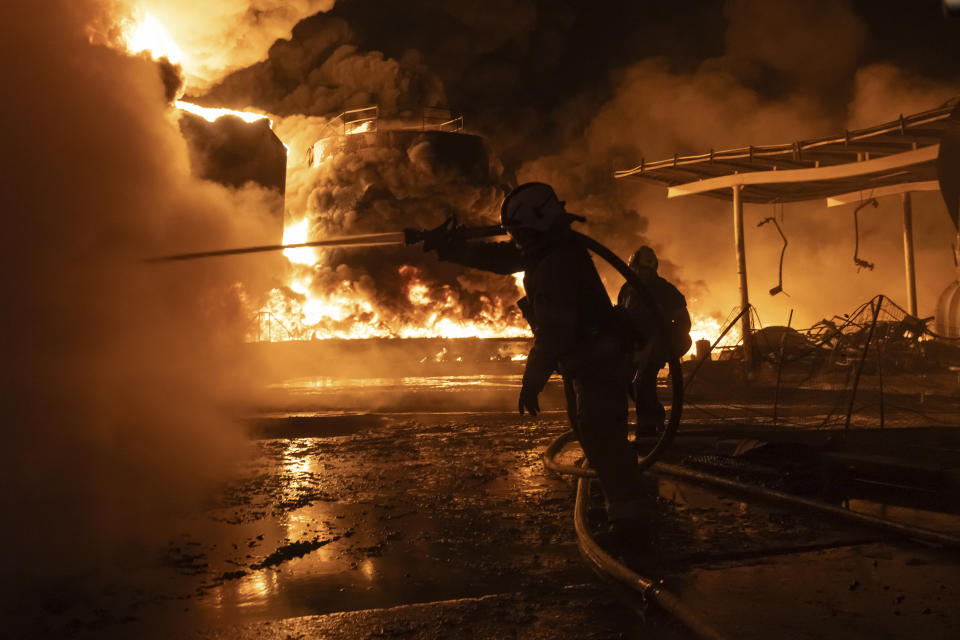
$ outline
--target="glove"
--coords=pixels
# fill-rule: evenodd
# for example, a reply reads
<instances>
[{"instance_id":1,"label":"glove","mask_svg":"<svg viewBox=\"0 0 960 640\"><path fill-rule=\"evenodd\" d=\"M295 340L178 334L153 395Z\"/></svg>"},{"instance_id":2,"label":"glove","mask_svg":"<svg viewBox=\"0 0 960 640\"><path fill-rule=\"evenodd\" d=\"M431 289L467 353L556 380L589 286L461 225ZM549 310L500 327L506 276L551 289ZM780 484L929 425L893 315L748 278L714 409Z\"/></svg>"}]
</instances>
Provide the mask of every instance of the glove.
<instances>
[{"instance_id":1,"label":"glove","mask_svg":"<svg viewBox=\"0 0 960 640\"><path fill-rule=\"evenodd\" d=\"M548 352L534 344L528 356L523 376L518 404L520 415L526 410L531 416L535 416L540 410L537 397L544 387L555 368L555 362Z\"/></svg>"},{"instance_id":2,"label":"glove","mask_svg":"<svg viewBox=\"0 0 960 640\"><path fill-rule=\"evenodd\" d=\"M523 416L525 409L531 416L535 416L539 413L540 409L538 402L538 393L528 386L527 385L523 385L520 392L518 404L519 413Z\"/></svg>"},{"instance_id":3,"label":"glove","mask_svg":"<svg viewBox=\"0 0 960 640\"><path fill-rule=\"evenodd\" d=\"M422 247L424 252L437 251L441 250L452 244L455 239L456 221L455 217L450 216L441 224L433 229L427 230L422 233L423 243Z\"/></svg>"}]
</instances>

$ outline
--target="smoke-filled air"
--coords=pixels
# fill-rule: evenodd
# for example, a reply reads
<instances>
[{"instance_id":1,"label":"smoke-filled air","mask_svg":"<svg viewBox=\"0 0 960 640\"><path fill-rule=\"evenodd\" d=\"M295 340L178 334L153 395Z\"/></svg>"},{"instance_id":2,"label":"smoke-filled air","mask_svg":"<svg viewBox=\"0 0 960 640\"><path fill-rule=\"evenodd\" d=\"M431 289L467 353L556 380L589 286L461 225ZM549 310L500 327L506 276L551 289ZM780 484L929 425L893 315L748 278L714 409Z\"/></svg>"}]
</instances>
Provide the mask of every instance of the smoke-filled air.
<instances>
[{"instance_id":1,"label":"smoke-filled air","mask_svg":"<svg viewBox=\"0 0 960 640\"><path fill-rule=\"evenodd\" d=\"M170 535L171 517L205 499L208 491L230 476L247 447L234 419L239 403L251 390L235 349L250 325L240 282L255 283L281 265L276 255L159 269L144 264L144 259L176 248L264 242L268 235L263 213L277 195L254 185L233 189L191 177L188 149L177 125L178 114L168 100L160 66L149 56L131 54L120 40L106 41L91 31L130 18L131 7L116 2L7 3L0 13L6 27L1 66L6 98L2 101L4 169L1 180L7 230L3 235L4 358L2 496L5 516L30 522L26 527L3 527L4 544L10 561L3 581L27 598L35 584L80 572L108 573L120 563L137 558L139 546Z\"/></svg>"},{"instance_id":2,"label":"smoke-filled air","mask_svg":"<svg viewBox=\"0 0 960 640\"><path fill-rule=\"evenodd\" d=\"M245 411L264 397L264 372L243 349L256 343L425 338L531 338L532 330L515 303L524 294L521 279L462 268L416 246L310 247L195 261L146 262L157 256L434 228L449 218L470 226L499 224L503 197L520 183L550 183L568 211L587 218L572 225L627 259L642 244L656 249L660 272L686 296L694 340L714 341L740 305L730 199L699 197L668 198L662 184L613 177L615 171L677 156L806 140L879 124L943 105L960 94L957 50L934 50L910 23L912 0L877 3L866 0L699 0L689 3L546 0L49 0L3 2L0 46L2 193L3 405L2 512L31 526L3 526L6 581L25 597L48 584L77 584L123 565L152 562L144 547L177 535L177 522L242 474L251 450ZM860 212L856 234L851 206L827 208L823 201L745 205L744 222L749 295L762 324L801 327L853 310L879 292L906 308L901 200L888 197ZM939 293L956 277L953 227L939 192L927 190L912 198L919 318L933 316ZM788 240L780 295L767 294L777 284L781 242L764 218L775 217ZM954 22L931 23L930 42L957 42ZM623 280L597 259L601 279L614 301ZM739 325L722 344L737 344Z\"/></svg>"},{"instance_id":3,"label":"smoke-filled air","mask_svg":"<svg viewBox=\"0 0 960 640\"><path fill-rule=\"evenodd\" d=\"M638 5L618 29L632 33L633 45L596 35L588 26L604 12L567 3L503 2L479 10L471 3L345 3L298 23L290 38L276 41L263 61L229 74L195 98L203 104L258 109L276 116L276 130L291 148L286 217L288 241L332 234L438 224L451 212L466 220L494 217L499 194L479 194L425 161L430 144L307 158L315 143L338 128L323 128L336 114L377 105L382 129L407 111L445 105L463 113L466 131L484 136L490 150L491 172L482 182L493 188L536 179L553 184L569 208L589 218L582 228L626 255L645 242L657 249L668 275L683 282L699 337L710 337L738 302L730 211L720 200L666 200L660 187L614 179L612 171L671 156L750 145L785 143L862 127L938 106L955 95L955 84L932 68L922 73L889 57L879 58L867 45L869 26L853 4L841 2L795 3L734 0L704 11L680 32L666 37L670 16L649 15ZM852 260L855 237L849 210L828 210L818 204L756 205L746 209L749 283L763 323L782 323L793 307L800 326L849 310L880 289L903 303L902 261L896 205L886 201L863 217L859 241L877 268L863 273ZM298 266L264 306L283 315L292 333L301 336L496 334L487 327L455 329L445 322L423 332L423 314L406 317L393 303L426 274L430 297L447 303L449 317L472 316L477 304L469 282L456 286L433 261L428 271L406 253L411 270L387 273L356 252L324 255L310 274ZM918 272L925 273L919 292L921 315L931 315L938 293L952 278L949 220L935 194L918 195ZM784 295L770 299L764 292L776 284L779 247L756 222L776 214L791 244L784 263ZM359 315L331 299L345 298L375 310ZM373 317L348 329L343 318ZM503 315L484 299L485 317ZM824 296L823 282L843 279ZM389 29L394 20L404 20L405 30ZM604 272L612 292L620 281ZM488 287L501 287L496 278L485 278Z\"/></svg>"}]
</instances>

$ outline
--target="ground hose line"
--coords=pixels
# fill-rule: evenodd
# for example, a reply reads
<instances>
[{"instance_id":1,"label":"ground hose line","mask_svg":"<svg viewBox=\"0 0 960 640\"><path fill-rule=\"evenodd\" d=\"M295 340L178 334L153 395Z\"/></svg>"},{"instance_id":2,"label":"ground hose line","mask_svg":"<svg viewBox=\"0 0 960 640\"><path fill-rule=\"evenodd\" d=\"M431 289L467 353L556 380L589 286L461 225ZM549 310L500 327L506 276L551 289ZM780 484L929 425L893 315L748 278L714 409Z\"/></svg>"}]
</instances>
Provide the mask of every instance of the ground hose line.
<instances>
[{"instance_id":1,"label":"ground hose line","mask_svg":"<svg viewBox=\"0 0 960 640\"><path fill-rule=\"evenodd\" d=\"M578 545L583 555L599 574L640 593L646 600L654 602L699 636L711 640L720 640L726 638L708 625L682 604L677 597L616 561L599 546L590 534L586 518L587 484L595 472L587 468L557 463L555 457L563 447L576 437L572 431L557 438L548 448L543 457L546 468L559 473L579 476L574 518ZM683 404L683 374L679 358L682 354L671 353L668 360L672 391L672 400L670 417L654 447L636 462L638 473L648 469L661 457L670 445L679 427ZM638 294L644 304L654 317L663 344L670 345L669 328L655 300L638 275L611 250L588 236L574 232L588 249L601 257L619 272Z\"/></svg>"},{"instance_id":2,"label":"ground hose line","mask_svg":"<svg viewBox=\"0 0 960 640\"><path fill-rule=\"evenodd\" d=\"M821 501L809 499L779 491L745 483L676 465L658 462L654 472L711 485L766 501L784 504L810 511L821 513L856 524L892 534L908 539L922 542L953 550L960 551L960 537L937 531L908 525L866 514L859 513Z\"/></svg>"},{"instance_id":3,"label":"ground hose line","mask_svg":"<svg viewBox=\"0 0 960 640\"><path fill-rule=\"evenodd\" d=\"M679 357L684 354L671 353L668 360L669 373L671 381L672 395L670 416L659 439L652 449L637 461L638 471L643 471L651 467L663 454L671 444L679 426L683 405L684 385L682 369ZM654 317L663 344L670 345L669 334L669 327L664 318L657 303L636 272L612 251L592 238L577 232L573 232L589 250L601 257L619 272L638 294L644 304Z\"/></svg>"},{"instance_id":4,"label":"ground hose line","mask_svg":"<svg viewBox=\"0 0 960 640\"><path fill-rule=\"evenodd\" d=\"M564 446L577 438L571 430L554 439L543 454L543 461L546 468L560 474L578 476L574 516L575 531L580 551L598 574L640 594L647 601L653 602L692 631L699 637L711 640L726 638L723 634L712 628L677 598L659 584L631 570L604 551L592 536L587 521L588 482L596 475L595 471L585 466L570 465L559 463L555 459Z\"/></svg>"},{"instance_id":5,"label":"ground hose line","mask_svg":"<svg viewBox=\"0 0 960 640\"><path fill-rule=\"evenodd\" d=\"M590 533L587 518L588 484L590 480L584 475L580 475L578 482L574 515L575 530L580 551L600 574L639 593L647 601L653 602L678 620L699 637L711 640L723 640L727 637L710 626L686 606L674 595L657 583L636 573L607 554L595 541ZM580 471L592 471L585 468Z\"/></svg>"},{"instance_id":6,"label":"ground hose line","mask_svg":"<svg viewBox=\"0 0 960 640\"><path fill-rule=\"evenodd\" d=\"M908 539L960 551L960 537L937 531L908 525L866 514L859 513L821 501L809 499L779 491L745 483L678 465L660 462L653 468L654 472L714 486L769 502L784 504L810 511L825 514L838 519ZM565 446L576 438L572 431L560 435L548 446L543 455L544 464L546 468L559 474L572 475L584 478L597 477L592 469L559 463L555 458Z\"/></svg>"}]
</instances>

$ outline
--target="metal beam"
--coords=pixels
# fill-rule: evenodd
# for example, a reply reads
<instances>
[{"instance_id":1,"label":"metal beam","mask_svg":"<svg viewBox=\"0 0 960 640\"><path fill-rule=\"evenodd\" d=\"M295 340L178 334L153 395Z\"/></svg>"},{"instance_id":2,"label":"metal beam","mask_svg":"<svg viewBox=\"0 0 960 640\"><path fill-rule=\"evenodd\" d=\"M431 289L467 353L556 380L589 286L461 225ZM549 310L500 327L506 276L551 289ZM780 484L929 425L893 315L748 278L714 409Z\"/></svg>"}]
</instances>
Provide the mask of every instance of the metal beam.
<instances>
[{"instance_id":1,"label":"metal beam","mask_svg":"<svg viewBox=\"0 0 960 640\"><path fill-rule=\"evenodd\" d=\"M733 187L733 203L735 246L741 312L749 307L749 302L745 250L743 215L743 204L741 196L741 187L738 185ZM741 333L743 341L746 362L752 367L753 361L753 355L752 350L750 312L745 312L741 318Z\"/></svg>"},{"instance_id":2,"label":"metal beam","mask_svg":"<svg viewBox=\"0 0 960 640\"><path fill-rule=\"evenodd\" d=\"M924 181L904 183L864 190L856 191L844 194L829 197L826 199L828 207L832 207L859 202L870 197L880 197L918 191L935 191L939 190L939 183L935 180Z\"/></svg>"},{"instance_id":3,"label":"metal beam","mask_svg":"<svg viewBox=\"0 0 960 640\"><path fill-rule=\"evenodd\" d=\"M912 221L912 202L910 192L904 192L902 196L903 214L903 232L905 267L907 300L909 313L915 317L918 317L918 310L914 253Z\"/></svg>"},{"instance_id":4,"label":"metal beam","mask_svg":"<svg viewBox=\"0 0 960 640\"><path fill-rule=\"evenodd\" d=\"M932 146L871 160L807 169L746 172L691 182L669 188L668 198L697 194L744 185L792 183L838 179L859 176L888 171L935 160L939 152L939 145Z\"/></svg>"}]
</instances>

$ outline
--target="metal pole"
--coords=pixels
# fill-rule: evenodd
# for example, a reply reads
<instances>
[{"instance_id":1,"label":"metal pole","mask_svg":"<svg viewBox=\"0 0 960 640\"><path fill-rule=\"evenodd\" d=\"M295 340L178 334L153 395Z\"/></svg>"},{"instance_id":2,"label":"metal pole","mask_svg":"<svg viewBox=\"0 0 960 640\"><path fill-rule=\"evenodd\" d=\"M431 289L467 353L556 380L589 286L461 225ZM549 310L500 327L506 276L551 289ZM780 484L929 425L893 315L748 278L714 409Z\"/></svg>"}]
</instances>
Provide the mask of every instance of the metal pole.
<instances>
[{"instance_id":1,"label":"metal pole","mask_svg":"<svg viewBox=\"0 0 960 640\"><path fill-rule=\"evenodd\" d=\"M746 310L750 305L748 291L744 237L743 208L740 185L733 185L733 202L735 247L737 262L738 285L739 289L741 311ZM741 318L741 331L743 340L745 359L749 366L753 366L753 352L752 348L750 314L745 312Z\"/></svg>"},{"instance_id":2,"label":"metal pole","mask_svg":"<svg viewBox=\"0 0 960 640\"><path fill-rule=\"evenodd\" d=\"M782 372L785 355L785 346L787 337L792 323L793 309L791 309L788 319L787 329L781 337L779 348L779 354L777 375L773 409L773 427L777 426L779 396L781 386Z\"/></svg>"},{"instance_id":3,"label":"metal pole","mask_svg":"<svg viewBox=\"0 0 960 640\"><path fill-rule=\"evenodd\" d=\"M907 301L908 312L913 316L918 317L914 252L912 221L912 204L910 192L904 192L902 196L903 214L903 231L905 266Z\"/></svg>"},{"instance_id":4,"label":"metal pole","mask_svg":"<svg viewBox=\"0 0 960 640\"><path fill-rule=\"evenodd\" d=\"M873 312L872 322L867 333L863 352L856 370L851 391L845 423L844 430L844 437L846 437L850 427L855 400L860 380L866 361L869 347L873 337L878 318L883 302L884 296L881 294L871 301L871 308Z\"/></svg>"}]
</instances>

